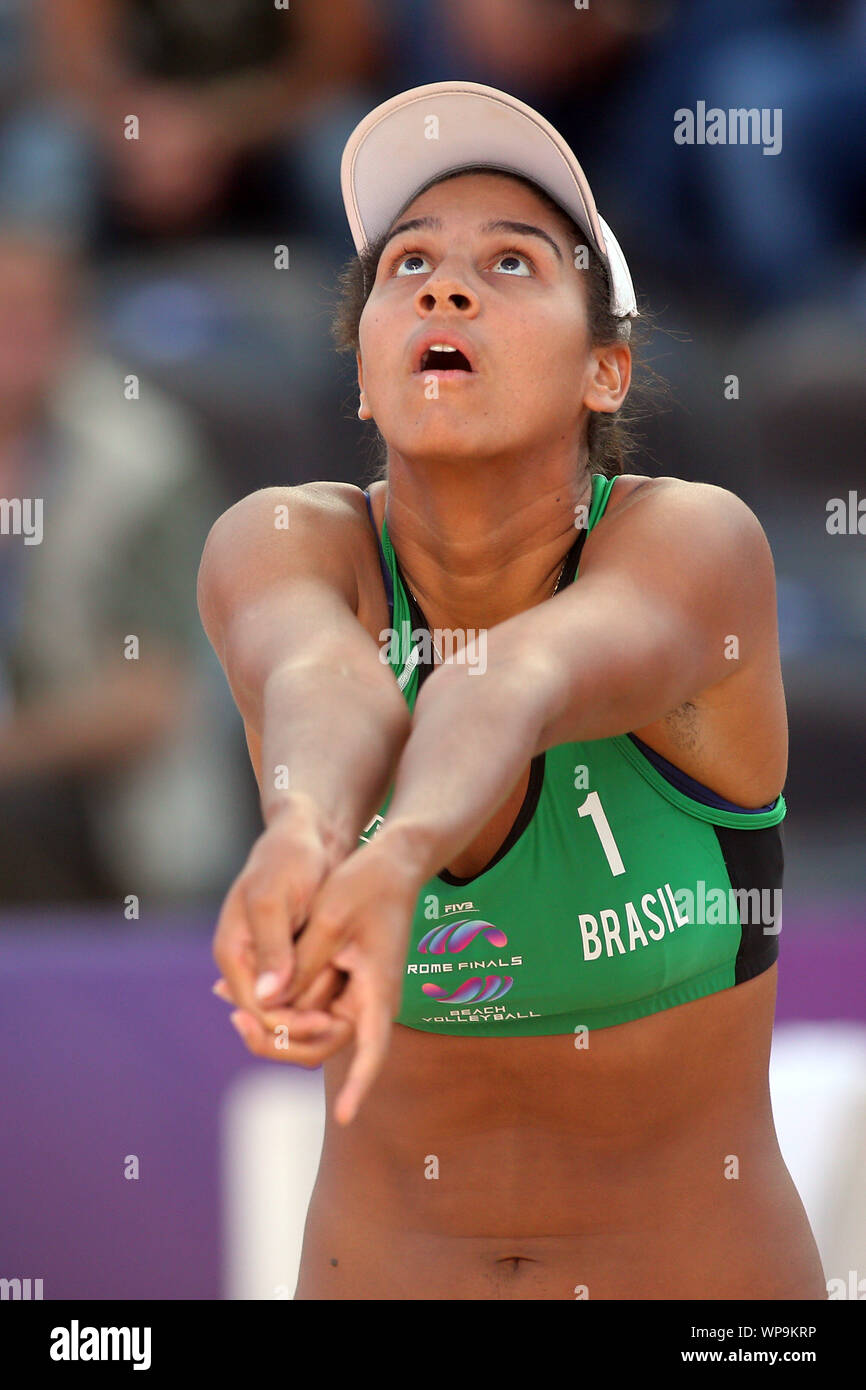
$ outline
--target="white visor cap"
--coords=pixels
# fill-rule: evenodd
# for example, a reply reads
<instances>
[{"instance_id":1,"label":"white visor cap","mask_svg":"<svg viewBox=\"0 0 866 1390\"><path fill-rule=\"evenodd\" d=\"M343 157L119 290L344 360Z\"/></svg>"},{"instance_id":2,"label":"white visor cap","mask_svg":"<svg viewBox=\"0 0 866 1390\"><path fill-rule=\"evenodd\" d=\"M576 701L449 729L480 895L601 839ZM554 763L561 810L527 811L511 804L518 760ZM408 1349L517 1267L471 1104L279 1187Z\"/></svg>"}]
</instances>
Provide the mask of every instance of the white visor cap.
<instances>
[{"instance_id":1,"label":"white visor cap","mask_svg":"<svg viewBox=\"0 0 866 1390\"><path fill-rule=\"evenodd\" d=\"M476 165L522 175L541 187L583 230L608 268L611 287L611 311L616 318L639 316L630 271L614 234L598 213L589 184L573 152L554 127L530 107L503 91L474 82L450 81L422 85L396 95L373 109L356 127L345 145L341 165L341 190L356 251L377 239L411 200L441 174Z\"/></svg>"}]
</instances>

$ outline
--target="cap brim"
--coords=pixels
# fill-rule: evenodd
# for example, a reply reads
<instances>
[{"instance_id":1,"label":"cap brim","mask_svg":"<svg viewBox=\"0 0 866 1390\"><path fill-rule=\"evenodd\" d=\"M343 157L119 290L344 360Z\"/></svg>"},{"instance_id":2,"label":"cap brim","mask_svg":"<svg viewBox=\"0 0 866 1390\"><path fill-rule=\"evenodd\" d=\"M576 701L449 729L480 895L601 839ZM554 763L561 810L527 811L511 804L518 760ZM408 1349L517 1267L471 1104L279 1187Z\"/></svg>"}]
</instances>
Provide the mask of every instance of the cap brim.
<instances>
[{"instance_id":1,"label":"cap brim","mask_svg":"<svg viewBox=\"0 0 866 1390\"><path fill-rule=\"evenodd\" d=\"M441 174L470 165L481 165L528 177L551 196L577 223L610 268L615 314L636 313L633 288L625 259L610 230L599 216L589 184L575 156L558 132L538 113L509 94L478 83L451 81L427 84L405 91L376 107L355 128L345 146L341 166L342 193L353 241L358 252L386 232L400 211L422 189Z\"/></svg>"}]
</instances>

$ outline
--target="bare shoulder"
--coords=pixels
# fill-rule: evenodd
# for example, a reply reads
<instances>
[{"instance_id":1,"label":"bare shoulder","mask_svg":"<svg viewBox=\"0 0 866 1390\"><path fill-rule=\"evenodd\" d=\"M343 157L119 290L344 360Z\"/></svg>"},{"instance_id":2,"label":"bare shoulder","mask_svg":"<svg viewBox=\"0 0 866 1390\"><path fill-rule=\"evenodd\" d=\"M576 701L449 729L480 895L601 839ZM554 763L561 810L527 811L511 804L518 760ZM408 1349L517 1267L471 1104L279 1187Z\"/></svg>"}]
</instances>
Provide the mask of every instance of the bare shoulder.
<instances>
[{"instance_id":1,"label":"bare shoulder","mask_svg":"<svg viewBox=\"0 0 866 1390\"><path fill-rule=\"evenodd\" d=\"M698 690L664 717L632 731L680 769L739 805L758 808L774 800L784 781L787 764L787 726L778 641L775 575L771 549L759 520L745 502L727 488L670 477L647 478L626 475L614 485L605 515L587 538L581 573L612 577L626 601L643 602L673 615L691 646L720 641L727 657L732 636L737 638L737 658L719 681Z\"/></svg>"},{"instance_id":2,"label":"bare shoulder","mask_svg":"<svg viewBox=\"0 0 866 1390\"><path fill-rule=\"evenodd\" d=\"M259 539L264 528L270 530L290 529L292 522L305 526L317 526L325 530L337 530L342 526L349 526L364 514L365 508L363 493L357 486L343 482L314 481L301 484L265 487L245 496L226 510L215 523L208 540L224 538L228 536L241 537L251 529Z\"/></svg>"},{"instance_id":3,"label":"bare shoulder","mask_svg":"<svg viewBox=\"0 0 866 1390\"><path fill-rule=\"evenodd\" d=\"M745 529L763 533L759 520L745 501L730 490L717 485L668 476L648 477L640 475L623 475L616 480L604 517L628 510L637 504L670 512L673 522L687 515L696 520L702 518L742 525Z\"/></svg>"},{"instance_id":4,"label":"bare shoulder","mask_svg":"<svg viewBox=\"0 0 866 1390\"><path fill-rule=\"evenodd\" d=\"M198 592L200 611L207 627L207 616L213 609L222 610L262 593L263 589L300 577L322 579L337 588L355 607L357 603L358 558L366 539L366 505L361 489L345 482L315 482L264 488L245 496L226 510L214 523L206 540L199 571Z\"/></svg>"},{"instance_id":5,"label":"bare shoulder","mask_svg":"<svg viewBox=\"0 0 866 1390\"><path fill-rule=\"evenodd\" d=\"M771 549L759 520L745 502L727 488L670 477L641 478L626 475L613 488L606 511L587 538L579 569L583 582L613 587L625 603L654 617L666 615L687 642L698 643L719 632L742 634L743 660L729 670L738 677L748 668L775 668L777 661L777 606L775 573Z\"/></svg>"},{"instance_id":6,"label":"bare shoulder","mask_svg":"<svg viewBox=\"0 0 866 1390\"><path fill-rule=\"evenodd\" d=\"M762 574L772 577L773 567L770 546L761 523L748 504L730 490L717 485L666 476L648 478L640 475L622 475L615 483L604 515L586 542L587 569L598 561L602 554L630 550L638 543L655 551L669 553L671 564L709 566L715 563L729 567L733 563L750 568L754 581Z\"/></svg>"}]
</instances>

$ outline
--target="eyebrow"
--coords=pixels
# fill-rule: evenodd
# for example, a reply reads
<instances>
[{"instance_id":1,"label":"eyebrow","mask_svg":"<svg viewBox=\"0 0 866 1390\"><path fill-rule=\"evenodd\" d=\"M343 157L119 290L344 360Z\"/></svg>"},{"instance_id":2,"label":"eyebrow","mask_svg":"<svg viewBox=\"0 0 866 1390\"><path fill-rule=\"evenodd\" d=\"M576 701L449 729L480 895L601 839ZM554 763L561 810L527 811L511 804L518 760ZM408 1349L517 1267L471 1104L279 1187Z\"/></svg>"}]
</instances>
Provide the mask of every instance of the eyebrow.
<instances>
[{"instance_id":1,"label":"eyebrow","mask_svg":"<svg viewBox=\"0 0 866 1390\"><path fill-rule=\"evenodd\" d=\"M481 229L483 233L490 233L496 231L508 231L520 235L540 237L548 243L560 261L562 261L562 254L559 247L552 237L544 230L534 225L523 222L500 219L486 222Z\"/></svg>"},{"instance_id":2,"label":"eyebrow","mask_svg":"<svg viewBox=\"0 0 866 1390\"><path fill-rule=\"evenodd\" d=\"M518 235L541 237L551 247L560 262L563 258L559 246L547 232L533 224L505 219L499 219L486 222L479 229L485 234L500 231L509 231ZM427 216L404 221L396 225L386 238L385 246L398 235L418 229L433 230L442 230L442 220L437 217Z\"/></svg>"}]
</instances>

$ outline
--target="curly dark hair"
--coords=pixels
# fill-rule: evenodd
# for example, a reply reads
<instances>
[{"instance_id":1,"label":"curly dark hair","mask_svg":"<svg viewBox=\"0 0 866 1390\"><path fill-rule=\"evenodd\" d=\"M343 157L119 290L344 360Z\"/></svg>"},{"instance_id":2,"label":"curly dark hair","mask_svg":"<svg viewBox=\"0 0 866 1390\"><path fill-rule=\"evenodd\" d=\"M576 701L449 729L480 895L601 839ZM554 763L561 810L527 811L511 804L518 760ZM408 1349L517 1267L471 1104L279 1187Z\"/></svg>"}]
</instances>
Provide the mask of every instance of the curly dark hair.
<instances>
[{"instance_id":1,"label":"curly dark hair","mask_svg":"<svg viewBox=\"0 0 866 1390\"><path fill-rule=\"evenodd\" d=\"M566 222L575 246L586 246L588 287L587 307L591 346L602 346L628 341L634 358L635 348L643 346L652 326L647 309L642 305L639 319L618 318L610 310L610 283L606 266L572 218L540 187L522 175L475 164L444 173L425 186L430 187L466 173L502 173L529 188L546 206ZM590 412L586 437L586 457L589 470L609 478L623 473L627 462L641 444L633 425L646 414L646 407L655 399L647 381L633 378L627 399L616 413ZM338 275L338 297L330 328L338 351L355 354L359 348L359 321L373 285L381 254L388 238L388 230L348 260ZM374 478L387 478L387 444L377 430L377 455L374 465ZM635 363L632 370L640 366L656 381L660 381L645 363Z\"/></svg>"}]
</instances>

